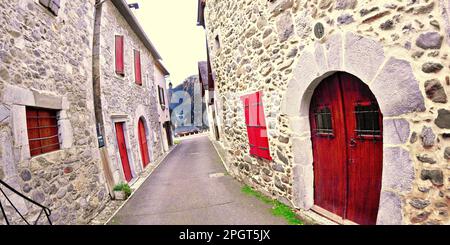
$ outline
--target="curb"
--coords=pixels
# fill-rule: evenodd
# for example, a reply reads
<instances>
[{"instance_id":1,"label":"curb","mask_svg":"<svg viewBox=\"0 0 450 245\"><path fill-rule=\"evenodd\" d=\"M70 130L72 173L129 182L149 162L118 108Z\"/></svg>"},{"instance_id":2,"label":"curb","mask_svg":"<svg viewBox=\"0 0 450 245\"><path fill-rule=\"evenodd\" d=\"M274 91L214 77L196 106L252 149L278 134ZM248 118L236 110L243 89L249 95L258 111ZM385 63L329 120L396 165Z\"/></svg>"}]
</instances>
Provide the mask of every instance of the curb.
<instances>
[{"instance_id":1,"label":"curb","mask_svg":"<svg viewBox=\"0 0 450 245\"><path fill-rule=\"evenodd\" d=\"M179 145L180 144L177 144L168 151L155 165L155 166L150 172L134 190L131 194L119 207L109 218L103 225L107 225L112 219L112 218L116 216L116 215L134 195L137 191L146 181L161 164ZM135 183L136 183L139 181L137 180Z\"/></svg>"},{"instance_id":2,"label":"curb","mask_svg":"<svg viewBox=\"0 0 450 245\"><path fill-rule=\"evenodd\" d=\"M230 171L228 167L225 162L225 161L217 148L214 142L209 136L208 134L208 138L211 142L211 143L213 146L217 154L221 160L223 165L228 173L229 175L230 173Z\"/></svg>"}]
</instances>

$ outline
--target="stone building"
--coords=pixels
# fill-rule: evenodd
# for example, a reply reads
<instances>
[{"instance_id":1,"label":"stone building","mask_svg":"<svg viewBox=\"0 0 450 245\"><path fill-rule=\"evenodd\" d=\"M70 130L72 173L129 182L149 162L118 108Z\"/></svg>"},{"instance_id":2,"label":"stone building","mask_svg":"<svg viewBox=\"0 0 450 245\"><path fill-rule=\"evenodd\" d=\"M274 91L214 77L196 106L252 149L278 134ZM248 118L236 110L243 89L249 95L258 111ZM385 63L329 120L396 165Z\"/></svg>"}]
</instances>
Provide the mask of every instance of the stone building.
<instances>
[{"instance_id":1,"label":"stone building","mask_svg":"<svg viewBox=\"0 0 450 245\"><path fill-rule=\"evenodd\" d=\"M92 76L92 48L94 17L94 1L79 0L67 1L54 1L22 0L20 1L1 1L0 7L0 178L15 189L52 210L51 220L56 224L81 224L86 223L103 208L108 198L97 143L93 105ZM6 191L14 204L24 216L33 221L40 209L16 195ZM24 224L1 194L0 200L6 210L8 220L13 223ZM0 216L0 223L5 224L4 215ZM46 223L45 215L40 221ZM4 185L0 187L5 191Z\"/></svg>"},{"instance_id":2,"label":"stone building","mask_svg":"<svg viewBox=\"0 0 450 245\"><path fill-rule=\"evenodd\" d=\"M52 213L50 217L53 224L86 224L105 207L113 186L120 182L133 183L147 166L157 161L163 156L162 123L169 120L168 113L158 109L158 88L165 94L165 77L170 74L162 64L160 56L123 0L102 1L26 0L0 3L1 18L0 39L0 179L13 188L38 203L48 207ZM14 205L29 222L34 222L42 209L0 185ZM10 223L19 224L24 223L4 196L0 194L0 201ZM38 223L46 224L46 219L43 215ZM2 213L0 223L7 223Z\"/></svg>"},{"instance_id":3,"label":"stone building","mask_svg":"<svg viewBox=\"0 0 450 245\"><path fill-rule=\"evenodd\" d=\"M219 140L220 138L217 123L216 110L214 100L214 81L212 75L210 71L210 64L209 60L207 61L203 61L198 63L199 71L199 78L202 85L202 92L204 99L205 107L207 115L207 123L209 130L211 139Z\"/></svg>"},{"instance_id":4,"label":"stone building","mask_svg":"<svg viewBox=\"0 0 450 245\"><path fill-rule=\"evenodd\" d=\"M161 130L160 132L162 140L161 143L163 148L166 153L173 144L172 127L171 128L169 105L169 99L167 87L167 80L170 74L162 63L158 61L155 71L155 83L158 85L154 87L155 97L157 93L159 105L158 107L159 121Z\"/></svg>"},{"instance_id":5,"label":"stone building","mask_svg":"<svg viewBox=\"0 0 450 245\"><path fill-rule=\"evenodd\" d=\"M168 121L166 111L160 100L161 93L166 91L160 91L161 86L165 86L165 76L170 75L162 64L160 56L129 8L126 2L122 0L112 0L97 4L95 17L94 58L94 77L96 116L99 134L104 146L100 145L103 156L105 172L110 188L121 182L127 182L131 184L137 180L146 167L157 161L164 153L164 140L161 121Z\"/></svg>"},{"instance_id":6,"label":"stone building","mask_svg":"<svg viewBox=\"0 0 450 245\"><path fill-rule=\"evenodd\" d=\"M412 1L302 0L257 0L253 1L215 0L199 0L199 24L205 26L212 70L216 73L215 83L217 116L222 121L220 145L227 152L226 159L231 174L266 194L306 213L320 213L339 223L380 224L449 224L450 179L450 106L448 100L450 89L449 67L450 23L450 2L446 0Z\"/></svg>"}]
</instances>

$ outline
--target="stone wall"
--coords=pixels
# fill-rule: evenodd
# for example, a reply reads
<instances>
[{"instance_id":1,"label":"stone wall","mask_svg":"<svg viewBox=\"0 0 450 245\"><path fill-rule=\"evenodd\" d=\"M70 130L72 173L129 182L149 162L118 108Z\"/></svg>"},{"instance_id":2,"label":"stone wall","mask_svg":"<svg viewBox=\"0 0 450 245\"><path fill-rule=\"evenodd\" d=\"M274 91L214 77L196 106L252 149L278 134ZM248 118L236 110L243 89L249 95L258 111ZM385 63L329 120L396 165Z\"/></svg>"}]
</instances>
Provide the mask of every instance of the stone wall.
<instances>
[{"instance_id":1,"label":"stone wall","mask_svg":"<svg viewBox=\"0 0 450 245\"><path fill-rule=\"evenodd\" d=\"M62 0L58 17L52 14L35 0L15 0L0 2L0 177L0 178L32 199L49 207L52 211L51 219L56 224L85 224L101 209L109 198L104 184L96 139L92 92L92 49L94 1L76 0ZM59 127L61 150L30 158L24 106L35 106L59 110ZM37 209L11 193L10 197L26 217L36 217ZM14 213L11 206L6 205L7 213ZM13 224L19 217L15 214ZM3 205L5 200L0 196Z\"/></svg>"},{"instance_id":2,"label":"stone wall","mask_svg":"<svg viewBox=\"0 0 450 245\"><path fill-rule=\"evenodd\" d=\"M163 71L161 71L161 69L156 66L155 69L155 84L157 84L153 86L152 91L157 101L157 107L159 116L159 120L160 124L162 126L165 122L170 121L170 117L169 106L170 102L168 100L166 81ZM165 129L161 126L160 126L161 129L161 135L163 147L164 151L168 151L169 148L167 136ZM165 107L161 106L159 102L159 97L158 86L159 86L164 89L165 93L164 92Z\"/></svg>"},{"instance_id":3,"label":"stone wall","mask_svg":"<svg viewBox=\"0 0 450 245\"><path fill-rule=\"evenodd\" d=\"M213 69L216 73L216 100L221 102L217 112L221 122L222 144L228 153L226 160L233 175L263 192L297 208L308 209L313 205L313 179L312 156L308 112L312 92L322 78L336 71L344 71L354 74L369 86L377 98L384 116L384 139L383 184L377 224L448 224L450 189L449 177L450 129L450 108L448 97L450 92L449 63L449 2L437 0L418 1L296 0L247 0L243 1L225 0L207 0L205 11L206 29ZM262 91L271 152L273 161L257 159L247 155L249 150L242 103L238 97L258 90ZM319 22L324 25L324 36L320 39L314 35L314 25Z\"/></svg>"},{"instance_id":4,"label":"stone wall","mask_svg":"<svg viewBox=\"0 0 450 245\"><path fill-rule=\"evenodd\" d=\"M125 181L119 154L116 142L114 123L118 121L125 122L125 133L132 174L134 179L139 176L143 169L140 150L138 142L138 122L141 117L144 118L147 134L147 140L149 143L149 151L152 164L163 155L163 151L161 143L161 126L159 122L158 105L159 107L158 94L154 92L155 86L155 61L150 51L145 47L143 43L133 31L127 22L111 2L104 2L102 11L100 55L100 74L102 109L104 124L106 146L108 150L109 162L115 182ZM120 76L115 73L115 35L124 35L124 54L125 76ZM143 85L140 86L135 83L134 68L134 50L140 50Z\"/></svg>"}]
</instances>

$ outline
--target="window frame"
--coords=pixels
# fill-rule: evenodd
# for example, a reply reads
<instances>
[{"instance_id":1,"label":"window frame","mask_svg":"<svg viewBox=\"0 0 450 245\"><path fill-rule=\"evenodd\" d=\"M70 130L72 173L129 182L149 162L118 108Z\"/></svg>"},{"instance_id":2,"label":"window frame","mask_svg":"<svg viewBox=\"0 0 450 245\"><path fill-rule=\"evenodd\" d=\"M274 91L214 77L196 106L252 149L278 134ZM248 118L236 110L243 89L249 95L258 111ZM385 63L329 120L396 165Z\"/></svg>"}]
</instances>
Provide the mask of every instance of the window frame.
<instances>
[{"instance_id":1,"label":"window frame","mask_svg":"<svg viewBox=\"0 0 450 245\"><path fill-rule=\"evenodd\" d=\"M165 97L165 92L164 88L159 85L158 86L159 102L161 106L166 106Z\"/></svg>"},{"instance_id":2,"label":"window frame","mask_svg":"<svg viewBox=\"0 0 450 245\"><path fill-rule=\"evenodd\" d=\"M354 132L356 137L360 139L364 139L381 140L382 138L382 117L380 117L381 113L381 112L377 103L373 101L359 101L354 104L353 111L355 119L355 127ZM379 109L376 112L378 116L377 121L378 119L378 134L365 134L361 133L361 130L357 127L359 126L358 121L359 123L358 115L356 114L361 113L356 111L356 108L360 106L366 107L373 106ZM363 111L366 112L368 111Z\"/></svg>"},{"instance_id":3,"label":"window frame","mask_svg":"<svg viewBox=\"0 0 450 245\"><path fill-rule=\"evenodd\" d=\"M60 130L59 125L59 110L29 106L25 106L26 116L26 124L30 156L34 157L53 152L61 150ZM56 128L56 132L49 135L48 130L48 129L52 128ZM50 124L45 123L45 121L49 121L54 118L54 123ZM58 143L49 144L48 141L51 140L55 141L54 137ZM37 140L39 144L39 147L33 147L36 143ZM49 114L52 116L40 116L40 114ZM33 135L32 131L37 132L37 137ZM52 148L49 150L43 150L48 148ZM32 115L34 111L35 116ZM35 123L30 122L35 121ZM31 124L36 124L32 126ZM32 153L37 151L37 153ZM42 122L44 119L44 123Z\"/></svg>"},{"instance_id":4,"label":"window frame","mask_svg":"<svg viewBox=\"0 0 450 245\"><path fill-rule=\"evenodd\" d=\"M327 104L320 104L322 105L318 105L314 110L314 115L315 125L314 132L316 136L321 137L335 137L335 130L334 132L335 127L333 113L332 106ZM330 123L331 129L327 129L327 130L331 130L331 132L321 132L325 129L319 129L318 116L318 111L323 110L321 109L327 108L329 111L330 119Z\"/></svg>"}]
</instances>

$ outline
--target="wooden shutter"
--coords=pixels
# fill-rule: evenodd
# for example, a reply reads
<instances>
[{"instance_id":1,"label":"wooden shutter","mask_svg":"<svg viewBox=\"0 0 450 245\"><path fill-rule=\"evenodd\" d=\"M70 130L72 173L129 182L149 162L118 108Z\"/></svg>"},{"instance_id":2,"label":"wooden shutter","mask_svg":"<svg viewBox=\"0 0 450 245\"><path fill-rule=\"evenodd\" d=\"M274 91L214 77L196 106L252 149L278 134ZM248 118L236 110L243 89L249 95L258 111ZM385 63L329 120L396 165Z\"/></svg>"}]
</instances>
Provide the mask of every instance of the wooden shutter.
<instances>
[{"instance_id":1,"label":"wooden shutter","mask_svg":"<svg viewBox=\"0 0 450 245\"><path fill-rule=\"evenodd\" d=\"M250 96L246 96L243 98L245 113L245 118L247 129L248 138L250 150L250 155L256 155L257 153L257 146L255 140L255 134L257 130L254 123L252 126L251 120L252 120L250 108L250 103L251 99Z\"/></svg>"},{"instance_id":2,"label":"wooden shutter","mask_svg":"<svg viewBox=\"0 0 450 245\"><path fill-rule=\"evenodd\" d=\"M60 149L58 132L57 115L57 111L53 110L40 109L27 107L26 110L27 124L28 136L29 140L30 152L31 156L34 156L54 151Z\"/></svg>"},{"instance_id":3,"label":"wooden shutter","mask_svg":"<svg viewBox=\"0 0 450 245\"><path fill-rule=\"evenodd\" d=\"M116 74L120 75L124 75L124 37L122 36L117 36L119 35L115 36L115 58L116 70Z\"/></svg>"},{"instance_id":4,"label":"wooden shutter","mask_svg":"<svg viewBox=\"0 0 450 245\"><path fill-rule=\"evenodd\" d=\"M135 83L139 85L142 85L142 81L141 66L140 52L138 50L134 50L135 70Z\"/></svg>"},{"instance_id":5,"label":"wooden shutter","mask_svg":"<svg viewBox=\"0 0 450 245\"><path fill-rule=\"evenodd\" d=\"M245 118L246 122L251 155L260 157L265 159L272 160L270 154L266 123L265 122L264 109L260 92L248 95L241 98L244 102L245 114Z\"/></svg>"}]
</instances>

